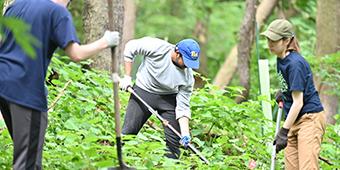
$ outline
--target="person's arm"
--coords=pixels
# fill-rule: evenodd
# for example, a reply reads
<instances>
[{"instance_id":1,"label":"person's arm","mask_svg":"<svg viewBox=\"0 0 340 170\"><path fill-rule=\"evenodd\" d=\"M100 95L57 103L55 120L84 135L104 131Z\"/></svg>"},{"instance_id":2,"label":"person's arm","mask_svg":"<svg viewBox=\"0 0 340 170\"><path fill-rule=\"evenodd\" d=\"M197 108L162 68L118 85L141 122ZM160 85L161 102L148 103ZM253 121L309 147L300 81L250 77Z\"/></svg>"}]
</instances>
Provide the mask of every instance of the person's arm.
<instances>
[{"instance_id":1,"label":"person's arm","mask_svg":"<svg viewBox=\"0 0 340 170\"><path fill-rule=\"evenodd\" d=\"M283 125L284 128L286 129L290 129L294 123L300 111L303 106L303 92L299 91L292 91L292 94L293 102L287 117Z\"/></svg>"},{"instance_id":2,"label":"person's arm","mask_svg":"<svg viewBox=\"0 0 340 170\"><path fill-rule=\"evenodd\" d=\"M131 76L132 69L133 61L125 61L124 66L125 66L124 70L125 68L125 75L130 76Z\"/></svg>"},{"instance_id":3,"label":"person's arm","mask_svg":"<svg viewBox=\"0 0 340 170\"><path fill-rule=\"evenodd\" d=\"M305 68L302 62L293 62L289 67L289 73L288 77L289 81L289 92L290 90L292 96L293 102L287 117L283 126L283 128L290 129L294 123L300 111L303 106L303 92L305 87L306 81L305 83L306 78L305 77L308 73Z\"/></svg>"},{"instance_id":4,"label":"person's arm","mask_svg":"<svg viewBox=\"0 0 340 170\"><path fill-rule=\"evenodd\" d=\"M91 43L83 45L81 45L76 42L72 42L67 45L65 49L66 54L74 61L77 62L84 60L85 60L105 49L112 46L116 46L118 44L119 40L119 33L117 32L113 32L107 31L102 38L99 39Z\"/></svg>"},{"instance_id":5,"label":"person's arm","mask_svg":"<svg viewBox=\"0 0 340 170\"><path fill-rule=\"evenodd\" d=\"M297 117L300 111L303 106L303 92L299 91L292 91L293 104L292 105L288 114L288 116L285 121L283 126L279 131L275 138L274 143L275 146L276 144L276 153L280 152L282 150L287 146L289 129L290 129L296 120Z\"/></svg>"},{"instance_id":6,"label":"person's arm","mask_svg":"<svg viewBox=\"0 0 340 170\"><path fill-rule=\"evenodd\" d=\"M289 89L291 93L293 101L292 106L291 106L287 117L282 128L279 131L275 138L274 143L276 146L276 151L277 153L282 150L287 146L288 138L288 134L291 127L293 126L300 111L303 106L303 93L305 85L305 75L307 75L306 69L305 68L302 62L293 62L289 67L288 81L289 83Z\"/></svg>"},{"instance_id":7,"label":"person's arm","mask_svg":"<svg viewBox=\"0 0 340 170\"><path fill-rule=\"evenodd\" d=\"M147 37L143 37L145 38L136 39L128 41L125 46L123 54L124 54L124 69L125 71L124 76L132 77L131 76L131 74L133 62L136 56L139 55L147 55L147 53L150 53L148 48L144 47L147 44L152 42L148 42L148 38Z\"/></svg>"},{"instance_id":8,"label":"person's arm","mask_svg":"<svg viewBox=\"0 0 340 170\"><path fill-rule=\"evenodd\" d=\"M182 117L178 119L179 125L180 125L181 133L182 136L190 136L189 123L189 118L187 117Z\"/></svg>"},{"instance_id":9,"label":"person's arm","mask_svg":"<svg viewBox=\"0 0 340 170\"><path fill-rule=\"evenodd\" d=\"M151 57L156 57L161 56L160 52L158 52L160 48L162 48L166 42L163 40L157 38L147 37L142 37L144 38L135 39L128 41L125 46L123 54L124 56L125 66L129 67L125 69L125 74L131 74L131 69L130 65L134 60L136 56Z\"/></svg>"},{"instance_id":10,"label":"person's arm","mask_svg":"<svg viewBox=\"0 0 340 170\"><path fill-rule=\"evenodd\" d=\"M84 45L80 45L77 43L73 42L69 43L69 44L65 49L66 54L70 57L72 61L78 62L84 60L85 60L98 53L104 49L108 47L108 46L105 40L101 39L98 40L92 43Z\"/></svg>"},{"instance_id":11,"label":"person's arm","mask_svg":"<svg viewBox=\"0 0 340 170\"><path fill-rule=\"evenodd\" d=\"M185 147L187 147L191 140L190 134L189 121L191 117L190 104L190 98L192 93L193 87L193 83L189 86L181 86L179 90L179 92L176 97L176 110L175 108L176 119L178 120L180 128L181 138L179 142Z\"/></svg>"},{"instance_id":12,"label":"person's arm","mask_svg":"<svg viewBox=\"0 0 340 170\"><path fill-rule=\"evenodd\" d=\"M120 88L125 91L126 91L129 89L127 88L132 86L132 79L131 75L134 58L138 55L142 55L144 50L141 50L142 46L147 42L144 42L143 38L141 39L137 39L131 40L127 42L124 48L124 53L123 51L124 57L124 70L125 70L123 78L120 79L119 84Z\"/></svg>"},{"instance_id":13,"label":"person's arm","mask_svg":"<svg viewBox=\"0 0 340 170\"><path fill-rule=\"evenodd\" d=\"M155 54L158 52L156 51L159 47L165 41L155 38L148 37L144 37L139 39L134 39L127 42L124 49L124 68L125 72L123 77L120 81L119 85L122 90L127 91L127 88L132 86L132 79L131 74L134 58L139 55L146 57L148 57L159 56Z\"/></svg>"},{"instance_id":14,"label":"person's arm","mask_svg":"<svg viewBox=\"0 0 340 170\"><path fill-rule=\"evenodd\" d=\"M179 89L179 91L176 97L176 110L175 108L176 115L176 119L178 120L180 127L182 136L190 136L189 123L190 117L191 119L190 103L190 99L193 89L193 81L191 82L189 82L187 86L181 86Z\"/></svg>"},{"instance_id":15,"label":"person's arm","mask_svg":"<svg viewBox=\"0 0 340 170\"><path fill-rule=\"evenodd\" d=\"M120 88L125 91L128 91L128 88L131 87L132 87L132 80L131 73L133 62L133 60L128 60L130 59L125 58L125 64L124 62L125 68L125 73L123 78L121 80L120 78L119 84Z\"/></svg>"}]
</instances>

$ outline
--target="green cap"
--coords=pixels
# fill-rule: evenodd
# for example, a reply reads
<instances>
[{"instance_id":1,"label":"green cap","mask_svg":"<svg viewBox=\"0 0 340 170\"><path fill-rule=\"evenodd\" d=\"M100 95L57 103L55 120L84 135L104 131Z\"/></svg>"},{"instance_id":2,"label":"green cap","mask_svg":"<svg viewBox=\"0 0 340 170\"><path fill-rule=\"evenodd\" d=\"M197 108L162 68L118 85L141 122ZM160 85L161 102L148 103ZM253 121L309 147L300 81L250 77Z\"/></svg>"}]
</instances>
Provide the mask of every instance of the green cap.
<instances>
[{"instance_id":1,"label":"green cap","mask_svg":"<svg viewBox=\"0 0 340 170\"><path fill-rule=\"evenodd\" d=\"M261 35L263 35L267 37L268 38L273 41L277 41L285 37L294 37L293 27L291 23L288 21L284 19L277 19L273 21L269 24L269 25L266 31L262 32Z\"/></svg>"}]
</instances>

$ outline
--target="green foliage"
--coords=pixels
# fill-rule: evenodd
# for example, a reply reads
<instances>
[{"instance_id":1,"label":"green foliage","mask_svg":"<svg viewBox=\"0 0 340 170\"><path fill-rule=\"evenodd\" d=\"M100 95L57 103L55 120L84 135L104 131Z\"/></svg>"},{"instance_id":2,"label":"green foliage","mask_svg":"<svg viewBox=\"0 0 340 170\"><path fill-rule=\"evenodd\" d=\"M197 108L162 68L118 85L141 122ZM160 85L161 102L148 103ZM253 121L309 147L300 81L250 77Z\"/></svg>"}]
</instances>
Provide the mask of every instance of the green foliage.
<instances>
[{"instance_id":1,"label":"green foliage","mask_svg":"<svg viewBox=\"0 0 340 170\"><path fill-rule=\"evenodd\" d=\"M274 123L264 118L261 109L260 100L250 100L241 104L236 104L232 98L240 94L241 88L237 87L231 87L226 90L220 90L208 83L204 88L195 90L191 100L192 117L191 124L193 143L212 164L206 166L198 157L188 150L184 150L180 160L173 160L164 157L165 142L163 132L155 130L146 125L137 136L124 136L123 158L128 164L139 169L247 169L249 161L255 160L258 169L268 169L270 164L270 150L274 132ZM112 82L107 72L85 69L88 63L83 63L79 65L69 61L66 57L56 56L52 58L52 63L49 71L54 70L59 73L59 79L52 80L53 85L49 85L49 103L56 101L57 95L61 96L54 107L50 108L49 117L49 125L47 131L43 157L43 164L45 169L93 169L112 166L117 166L117 159L115 143L112 88ZM325 137L321 155L332 162L335 166L330 166L324 163L320 164L325 168L339 167L339 136L339 124L333 126L329 126ZM12 143L3 121L0 121L0 169L7 169L11 168L12 152ZM121 114L124 115L129 95L125 92L120 92L121 106ZM277 167L282 166L282 154L280 152ZM151 119L161 128L159 121L153 115ZM72 82L65 87L68 81Z\"/></svg>"},{"instance_id":2,"label":"green foliage","mask_svg":"<svg viewBox=\"0 0 340 170\"><path fill-rule=\"evenodd\" d=\"M325 135L324 135L322 147L320 155L321 157L326 159L331 163L334 165L329 165L325 162L324 161L320 161L322 169L339 169L340 167L340 142L339 144L340 138L340 126L338 122L337 124L333 125L330 125L330 124L327 126ZM338 113L335 117L336 121L339 122L340 118L340 116Z\"/></svg>"},{"instance_id":3,"label":"green foliage","mask_svg":"<svg viewBox=\"0 0 340 170\"><path fill-rule=\"evenodd\" d=\"M151 0L147 1L137 1L138 11L137 10L136 37L151 36L167 39L170 42L175 43L182 39L190 37L198 39L198 37L193 37L197 21L202 21L207 28L207 38L205 41L207 42L206 51L208 59L208 73L207 77L212 78L214 77L231 48L236 44L239 27L244 11L244 2L240 1L233 1L229 2L225 1L208 0L204 1L186 0L161 0Z\"/></svg>"},{"instance_id":4,"label":"green foliage","mask_svg":"<svg viewBox=\"0 0 340 170\"><path fill-rule=\"evenodd\" d=\"M308 60L311 66L314 70L314 75L320 78L321 78L321 80L324 85L328 85L333 88L330 89L332 90L326 93L340 95L340 52L320 57L317 57L313 55L305 57L308 59Z\"/></svg>"},{"instance_id":5,"label":"green foliage","mask_svg":"<svg viewBox=\"0 0 340 170\"><path fill-rule=\"evenodd\" d=\"M267 144L271 142L272 125L269 121L265 120L261 112L260 103L259 101L250 101L240 104L236 104L232 97L239 95L240 89L238 88L231 88L227 91L223 90L219 90L211 85L207 85L204 89L197 90L192 98L192 103L193 117L191 125L194 127L192 134L201 140L200 145L204 145L203 149L210 158L214 167L219 168L228 167L232 169L247 169L248 162L253 159L256 160L259 167L268 167L269 161L269 154ZM257 155L262 155L262 157L258 157Z\"/></svg>"},{"instance_id":6,"label":"green foliage","mask_svg":"<svg viewBox=\"0 0 340 170\"><path fill-rule=\"evenodd\" d=\"M182 149L181 160L168 159L163 156L165 147L165 143L163 133L145 125L137 136L124 136L123 158L128 165L141 169L247 169L249 161L256 160L257 169L269 169L270 161L270 150L274 134L274 123L264 118L261 109L261 97L257 97L258 91L258 81L256 65L258 59L253 56L251 73L252 91L252 100L237 105L233 99L240 94L241 87L230 87L224 90L220 90L208 83L203 89L196 89L191 99L192 119L190 123L193 140L193 144L207 157L211 165L205 165L192 152ZM49 126L47 130L43 159L44 169L93 169L112 166L117 166L117 158L116 154L113 109L112 82L108 73L86 69L89 63L84 62L79 65L69 61L65 56L54 56L48 73L52 72L52 68L59 73L59 78L52 81L54 85L49 85L49 103L56 101L57 96L61 94L61 97L49 113ZM136 29L136 37L149 35L167 39L174 43L183 38L192 37L197 19L205 20L208 27L208 38L207 51L209 71L209 79L214 76L232 46L236 44L238 31L244 12L244 1L223 1L209 0L205 1L183 0L154 0L144 1L138 0L138 15ZM315 22L316 0L300 0L293 3L295 9L299 10L299 15L290 19L293 23L302 48L302 54L311 64L314 73L321 75L326 81L336 87L334 91L339 92L339 54L333 54L316 61L311 48L315 46L316 39ZM331 161L333 166L321 162L322 169L331 169L340 168L340 145L340 124L328 126L323 140L321 156ZM3 121L0 121L0 169L10 169L12 160L12 143ZM276 75L276 57L269 54L265 38L260 37L259 46L261 58L269 58L271 75ZM82 1L74 1L70 8L78 31L82 37ZM120 92L122 119L124 116L129 94L125 92ZM283 167L283 154L279 153L277 167ZM153 115L151 119L158 127L162 126ZM272 77L272 87L276 87L279 82ZM72 82L63 90L68 81ZM19 37L26 36L19 33ZM338 122L340 117L336 116Z\"/></svg>"},{"instance_id":7,"label":"green foliage","mask_svg":"<svg viewBox=\"0 0 340 170\"><path fill-rule=\"evenodd\" d=\"M0 0L0 11L1 15L3 12L4 4L4 0Z\"/></svg>"}]
</instances>

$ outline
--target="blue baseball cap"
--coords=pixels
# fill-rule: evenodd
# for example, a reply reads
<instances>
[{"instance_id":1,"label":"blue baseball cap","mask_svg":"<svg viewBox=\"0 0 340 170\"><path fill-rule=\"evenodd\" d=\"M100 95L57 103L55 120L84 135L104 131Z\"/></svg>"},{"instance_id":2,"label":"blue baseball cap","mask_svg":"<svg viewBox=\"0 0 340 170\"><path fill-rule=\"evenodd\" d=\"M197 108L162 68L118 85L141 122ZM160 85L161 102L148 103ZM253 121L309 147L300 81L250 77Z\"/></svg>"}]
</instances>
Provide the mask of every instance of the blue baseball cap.
<instances>
[{"instance_id":1,"label":"blue baseball cap","mask_svg":"<svg viewBox=\"0 0 340 170\"><path fill-rule=\"evenodd\" d=\"M189 68L198 69L199 67L199 61L200 49L199 45L195 40L191 39L184 39L177 43L176 46L178 48L179 52L182 56L184 63L185 66Z\"/></svg>"}]
</instances>

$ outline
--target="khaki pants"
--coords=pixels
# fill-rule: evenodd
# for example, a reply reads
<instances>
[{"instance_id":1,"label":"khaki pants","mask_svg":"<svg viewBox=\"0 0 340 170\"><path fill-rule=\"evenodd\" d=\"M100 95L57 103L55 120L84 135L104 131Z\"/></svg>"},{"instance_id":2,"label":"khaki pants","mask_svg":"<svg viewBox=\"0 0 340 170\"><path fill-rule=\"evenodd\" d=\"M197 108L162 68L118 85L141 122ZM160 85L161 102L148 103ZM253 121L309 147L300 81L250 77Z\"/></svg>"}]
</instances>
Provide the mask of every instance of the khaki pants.
<instances>
[{"instance_id":1,"label":"khaki pants","mask_svg":"<svg viewBox=\"0 0 340 170\"><path fill-rule=\"evenodd\" d=\"M291 128L288 134L288 144L285 150L285 170L315 170L319 169L319 164L318 159L320 151L321 143L323 135L325 131L325 124L326 126L325 115L323 111L318 113L311 113L303 115Z\"/></svg>"}]
</instances>

